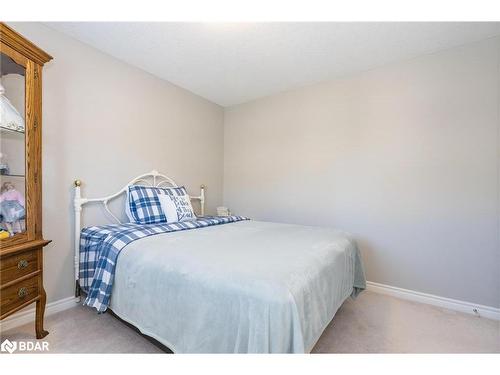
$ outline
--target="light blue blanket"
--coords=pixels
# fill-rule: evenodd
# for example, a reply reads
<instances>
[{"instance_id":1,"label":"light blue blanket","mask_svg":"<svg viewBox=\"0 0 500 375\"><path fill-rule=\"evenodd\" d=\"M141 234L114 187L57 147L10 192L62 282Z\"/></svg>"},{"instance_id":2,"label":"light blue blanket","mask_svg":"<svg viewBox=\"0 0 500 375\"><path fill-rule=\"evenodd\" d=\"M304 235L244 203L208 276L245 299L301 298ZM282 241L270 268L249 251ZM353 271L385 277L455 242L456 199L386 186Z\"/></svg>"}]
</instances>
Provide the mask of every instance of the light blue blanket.
<instances>
[{"instance_id":1,"label":"light blue blanket","mask_svg":"<svg viewBox=\"0 0 500 375\"><path fill-rule=\"evenodd\" d=\"M355 296L365 288L365 278L358 249L354 241L345 233L323 228L252 221L234 223L180 232L161 234L137 240L123 249L118 259L110 307L118 316L139 328L141 332L156 339L177 353L303 353L311 350L347 296Z\"/></svg>"}]
</instances>

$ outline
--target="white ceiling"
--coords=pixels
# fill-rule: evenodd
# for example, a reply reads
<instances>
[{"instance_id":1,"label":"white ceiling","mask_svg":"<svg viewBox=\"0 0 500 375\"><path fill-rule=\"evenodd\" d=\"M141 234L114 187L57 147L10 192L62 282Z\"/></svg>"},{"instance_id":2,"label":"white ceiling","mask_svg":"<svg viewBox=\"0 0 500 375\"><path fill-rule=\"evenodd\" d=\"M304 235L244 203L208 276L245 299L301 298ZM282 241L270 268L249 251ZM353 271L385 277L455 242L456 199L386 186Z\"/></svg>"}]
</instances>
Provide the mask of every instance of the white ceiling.
<instances>
[{"instance_id":1,"label":"white ceiling","mask_svg":"<svg viewBox=\"0 0 500 375\"><path fill-rule=\"evenodd\" d=\"M355 72L367 70L388 63L483 39L500 34L500 23L245 23L155 23L77 22L73 23L46 23L49 27L65 33L96 48L223 106L233 105L296 87L331 79Z\"/></svg>"}]
</instances>

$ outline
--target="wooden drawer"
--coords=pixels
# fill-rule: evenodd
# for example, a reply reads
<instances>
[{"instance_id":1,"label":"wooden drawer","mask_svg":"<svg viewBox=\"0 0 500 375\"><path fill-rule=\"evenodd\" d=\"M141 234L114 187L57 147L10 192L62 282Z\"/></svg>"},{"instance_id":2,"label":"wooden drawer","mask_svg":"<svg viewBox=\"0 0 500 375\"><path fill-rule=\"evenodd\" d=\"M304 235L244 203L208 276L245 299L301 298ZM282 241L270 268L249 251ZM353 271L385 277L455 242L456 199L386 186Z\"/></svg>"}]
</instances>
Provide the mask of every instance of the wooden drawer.
<instances>
[{"instance_id":1,"label":"wooden drawer","mask_svg":"<svg viewBox=\"0 0 500 375\"><path fill-rule=\"evenodd\" d=\"M12 310L36 298L39 294L39 275L27 279L3 288L0 290L1 298L0 312L0 316L4 316Z\"/></svg>"},{"instance_id":2,"label":"wooden drawer","mask_svg":"<svg viewBox=\"0 0 500 375\"><path fill-rule=\"evenodd\" d=\"M15 280L21 277L29 274L39 269L38 263L37 250L35 249L30 250L15 254L10 256L2 257L0 260L0 285L3 285L7 283Z\"/></svg>"}]
</instances>

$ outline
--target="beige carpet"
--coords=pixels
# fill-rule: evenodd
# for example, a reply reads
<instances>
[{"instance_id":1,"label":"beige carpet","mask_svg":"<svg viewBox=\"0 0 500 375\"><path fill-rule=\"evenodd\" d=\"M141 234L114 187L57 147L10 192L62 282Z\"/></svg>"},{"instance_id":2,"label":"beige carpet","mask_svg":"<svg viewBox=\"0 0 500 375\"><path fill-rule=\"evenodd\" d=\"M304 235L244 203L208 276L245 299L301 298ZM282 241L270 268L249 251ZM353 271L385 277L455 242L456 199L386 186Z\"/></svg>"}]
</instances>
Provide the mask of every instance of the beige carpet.
<instances>
[{"instance_id":1,"label":"beige carpet","mask_svg":"<svg viewBox=\"0 0 500 375\"><path fill-rule=\"evenodd\" d=\"M363 292L358 299L346 301L320 339L313 351L317 353L458 353L469 352L500 353L500 322L421 304L411 302L369 292ZM109 314L99 315L89 308L79 306L46 318L46 328L50 333L45 339L50 342L50 353L163 353L158 347L114 317ZM0 337L12 340L33 340L33 325L29 324L2 333Z\"/></svg>"}]
</instances>

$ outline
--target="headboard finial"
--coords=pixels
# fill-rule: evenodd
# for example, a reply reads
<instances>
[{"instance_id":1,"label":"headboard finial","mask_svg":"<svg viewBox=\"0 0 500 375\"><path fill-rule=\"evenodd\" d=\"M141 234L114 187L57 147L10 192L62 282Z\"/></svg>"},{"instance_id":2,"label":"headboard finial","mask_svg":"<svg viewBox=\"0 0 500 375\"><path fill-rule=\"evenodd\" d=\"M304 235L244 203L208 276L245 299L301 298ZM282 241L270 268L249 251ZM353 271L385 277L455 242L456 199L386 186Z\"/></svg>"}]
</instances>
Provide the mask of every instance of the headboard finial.
<instances>
[{"instance_id":1,"label":"headboard finial","mask_svg":"<svg viewBox=\"0 0 500 375\"><path fill-rule=\"evenodd\" d=\"M81 185L81 180L78 180L78 179L74 181L74 186L76 187L80 187Z\"/></svg>"},{"instance_id":2,"label":"headboard finial","mask_svg":"<svg viewBox=\"0 0 500 375\"><path fill-rule=\"evenodd\" d=\"M158 174L160 173L156 170L152 170L151 173L151 175L156 176L160 175Z\"/></svg>"}]
</instances>

